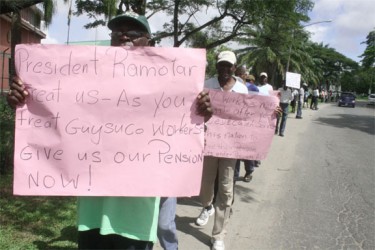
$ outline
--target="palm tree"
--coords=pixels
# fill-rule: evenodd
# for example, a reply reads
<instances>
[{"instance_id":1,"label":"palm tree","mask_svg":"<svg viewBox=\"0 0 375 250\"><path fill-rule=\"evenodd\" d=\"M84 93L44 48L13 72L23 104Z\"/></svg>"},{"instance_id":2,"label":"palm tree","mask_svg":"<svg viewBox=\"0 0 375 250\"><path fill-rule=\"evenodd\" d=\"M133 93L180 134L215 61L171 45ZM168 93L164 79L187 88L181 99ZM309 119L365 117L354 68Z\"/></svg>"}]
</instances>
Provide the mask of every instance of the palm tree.
<instances>
[{"instance_id":1,"label":"palm tree","mask_svg":"<svg viewBox=\"0 0 375 250\"><path fill-rule=\"evenodd\" d=\"M274 86L280 85L276 83L281 83L281 78L283 78L285 71L285 67L288 56L288 43L291 39L289 30L290 28L289 23L278 22L270 19L266 20L260 25L255 28L255 34L253 30L248 32L253 32L254 35L238 41L241 44L253 45L237 51L241 62L247 65L252 65L252 70L254 74L258 75L263 71L268 72L270 83Z\"/></svg>"}]
</instances>

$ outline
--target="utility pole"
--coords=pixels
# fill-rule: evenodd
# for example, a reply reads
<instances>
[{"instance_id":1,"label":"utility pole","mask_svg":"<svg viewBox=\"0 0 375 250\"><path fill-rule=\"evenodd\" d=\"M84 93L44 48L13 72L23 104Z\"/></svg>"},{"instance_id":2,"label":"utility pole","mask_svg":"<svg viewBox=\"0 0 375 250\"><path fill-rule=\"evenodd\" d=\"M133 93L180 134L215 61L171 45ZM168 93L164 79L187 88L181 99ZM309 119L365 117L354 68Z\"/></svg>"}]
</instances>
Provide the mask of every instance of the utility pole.
<instances>
[{"instance_id":1,"label":"utility pole","mask_svg":"<svg viewBox=\"0 0 375 250\"><path fill-rule=\"evenodd\" d=\"M66 44L69 45L70 35L70 25L71 21L72 7L72 0L70 0L70 4L68 14L68 20L67 24L68 28L67 35L67 40Z\"/></svg>"}]
</instances>

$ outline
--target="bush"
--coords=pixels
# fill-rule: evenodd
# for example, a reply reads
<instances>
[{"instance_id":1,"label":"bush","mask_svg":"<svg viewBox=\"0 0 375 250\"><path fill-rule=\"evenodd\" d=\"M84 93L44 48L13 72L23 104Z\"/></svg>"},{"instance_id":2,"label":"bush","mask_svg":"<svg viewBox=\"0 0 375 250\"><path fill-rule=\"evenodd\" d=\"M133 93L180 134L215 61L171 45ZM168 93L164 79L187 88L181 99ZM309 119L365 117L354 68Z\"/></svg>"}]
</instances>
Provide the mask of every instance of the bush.
<instances>
[{"instance_id":1,"label":"bush","mask_svg":"<svg viewBox=\"0 0 375 250\"><path fill-rule=\"evenodd\" d=\"M13 110L9 106L6 101L6 97L0 94L0 174L3 175L11 172L13 168L14 136L14 122L15 114Z\"/></svg>"}]
</instances>

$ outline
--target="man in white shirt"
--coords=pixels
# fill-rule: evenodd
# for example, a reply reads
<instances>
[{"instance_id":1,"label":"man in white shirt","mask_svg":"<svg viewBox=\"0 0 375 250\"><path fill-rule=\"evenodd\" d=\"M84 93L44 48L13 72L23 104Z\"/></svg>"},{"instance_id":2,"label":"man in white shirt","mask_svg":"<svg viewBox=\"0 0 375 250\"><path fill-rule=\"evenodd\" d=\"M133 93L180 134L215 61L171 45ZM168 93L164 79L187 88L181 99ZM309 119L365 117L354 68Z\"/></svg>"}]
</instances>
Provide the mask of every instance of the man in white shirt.
<instances>
[{"instance_id":1,"label":"man in white shirt","mask_svg":"<svg viewBox=\"0 0 375 250\"><path fill-rule=\"evenodd\" d=\"M302 119L302 107L304 102L304 98L305 88L307 89L307 85L308 84L304 83L303 84L299 91L299 95L298 99L297 108L296 119Z\"/></svg>"},{"instance_id":2,"label":"man in white shirt","mask_svg":"<svg viewBox=\"0 0 375 250\"><path fill-rule=\"evenodd\" d=\"M314 110L318 110L318 105L319 95L319 91L318 87L315 87L313 91L313 92L310 108Z\"/></svg>"},{"instance_id":3,"label":"man in white shirt","mask_svg":"<svg viewBox=\"0 0 375 250\"><path fill-rule=\"evenodd\" d=\"M202 212L196 220L196 224L202 226L207 224L209 217L215 214L211 242L213 245L211 250L225 250L224 239L226 231L226 226L229 220L229 216L233 198L234 168L235 170L236 159L222 158L218 157L206 156L204 158L200 197L201 202L203 206ZM218 56L216 65L218 76L205 81L205 88L216 89L229 92L234 92L247 94L249 89L236 77L233 76L236 68L236 57L234 53L230 51L222 51ZM215 209L213 206L214 188L216 176L218 176L218 191L215 203Z\"/></svg>"},{"instance_id":4,"label":"man in white shirt","mask_svg":"<svg viewBox=\"0 0 375 250\"><path fill-rule=\"evenodd\" d=\"M277 122L276 125L275 134L278 134L279 132L279 136L283 137L284 135L285 128L288 115L289 104L293 97L291 90L286 86L285 79L283 82L283 87L281 88L279 88L280 94L280 104L279 104L282 110L281 120L281 124L280 121L280 117L278 114L277 118ZM280 126L279 125L280 122Z\"/></svg>"},{"instance_id":5,"label":"man in white shirt","mask_svg":"<svg viewBox=\"0 0 375 250\"><path fill-rule=\"evenodd\" d=\"M264 95L270 95L270 91L273 91L273 87L268 82L268 77L267 73L263 72L260 75L260 85L258 86L259 92L259 94Z\"/></svg>"}]
</instances>

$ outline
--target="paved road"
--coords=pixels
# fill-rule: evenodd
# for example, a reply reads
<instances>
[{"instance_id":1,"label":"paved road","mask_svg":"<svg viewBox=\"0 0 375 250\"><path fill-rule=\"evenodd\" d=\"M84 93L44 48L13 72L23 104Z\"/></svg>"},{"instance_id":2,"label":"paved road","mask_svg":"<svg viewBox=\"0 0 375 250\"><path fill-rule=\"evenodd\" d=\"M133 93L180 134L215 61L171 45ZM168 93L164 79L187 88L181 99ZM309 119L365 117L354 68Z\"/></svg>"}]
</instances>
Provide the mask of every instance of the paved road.
<instances>
[{"instance_id":1,"label":"paved road","mask_svg":"<svg viewBox=\"0 0 375 250\"><path fill-rule=\"evenodd\" d=\"M303 109L303 120L297 120L290 113L284 137L275 136L269 156L255 172L251 183L239 182L236 187L236 197L225 243L227 250L260 249L375 249L375 125L375 108L359 102L355 108L337 107L334 103L321 104L318 111ZM212 220L203 228L195 226L194 222L201 209L198 200L194 198L179 198L176 219L181 250L190 249L200 250L209 249L209 242L213 224ZM157 244L156 250L162 249Z\"/></svg>"}]
</instances>

